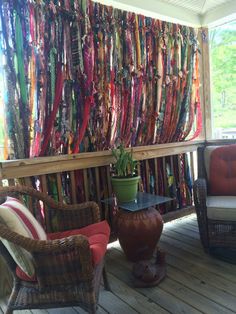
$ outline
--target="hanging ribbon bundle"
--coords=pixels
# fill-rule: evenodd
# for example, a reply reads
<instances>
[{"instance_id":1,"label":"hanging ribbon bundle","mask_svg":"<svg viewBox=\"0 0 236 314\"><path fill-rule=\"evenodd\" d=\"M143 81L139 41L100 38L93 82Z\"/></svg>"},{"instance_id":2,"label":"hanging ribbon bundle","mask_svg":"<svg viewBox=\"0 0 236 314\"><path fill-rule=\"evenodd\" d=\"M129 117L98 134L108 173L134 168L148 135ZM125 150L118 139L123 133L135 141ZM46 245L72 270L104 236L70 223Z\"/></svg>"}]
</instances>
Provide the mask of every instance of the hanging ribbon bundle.
<instances>
[{"instance_id":1,"label":"hanging ribbon bundle","mask_svg":"<svg viewBox=\"0 0 236 314\"><path fill-rule=\"evenodd\" d=\"M165 22L84 0L49 0L45 1L27 0L2 0L0 4L1 28L0 38L1 48L8 66L4 73L7 90L5 99L7 133L12 144L15 158L19 158L101 150L112 148L121 141L127 146L133 146L182 141L198 136L201 131L201 111L199 97L199 84L197 34L193 28Z\"/></svg>"}]
</instances>

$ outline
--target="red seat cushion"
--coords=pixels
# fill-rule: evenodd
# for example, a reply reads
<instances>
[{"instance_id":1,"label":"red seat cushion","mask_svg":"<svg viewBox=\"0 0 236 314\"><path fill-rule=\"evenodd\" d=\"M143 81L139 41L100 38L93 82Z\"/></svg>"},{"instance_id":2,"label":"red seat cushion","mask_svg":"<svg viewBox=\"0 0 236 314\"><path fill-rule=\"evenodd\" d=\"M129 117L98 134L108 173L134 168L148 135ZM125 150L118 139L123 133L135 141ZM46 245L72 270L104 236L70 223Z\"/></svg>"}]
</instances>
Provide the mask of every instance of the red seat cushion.
<instances>
[{"instance_id":1,"label":"red seat cushion","mask_svg":"<svg viewBox=\"0 0 236 314\"><path fill-rule=\"evenodd\" d=\"M210 179L209 177L210 185L210 189L211 195L227 195L236 196L236 144L228 145L216 148L211 154L210 163Z\"/></svg>"},{"instance_id":2,"label":"red seat cushion","mask_svg":"<svg viewBox=\"0 0 236 314\"><path fill-rule=\"evenodd\" d=\"M67 237L80 234L88 237L89 245L90 243L90 248L92 252L93 264L96 265L99 263L105 254L110 234L110 228L106 220L98 223L92 224L83 228L79 229L70 230L62 232L52 233L46 234L49 240L61 239ZM16 275L21 279L25 281L36 281L36 276L30 277L26 275L18 266L16 269Z\"/></svg>"},{"instance_id":3,"label":"red seat cushion","mask_svg":"<svg viewBox=\"0 0 236 314\"><path fill-rule=\"evenodd\" d=\"M24 281L32 282L36 282L37 280L36 275L34 275L31 277L26 274L18 265L16 268L16 273L17 277Z\"/></svg>"},{"instance_id":4,"label":"red seat cushion","mask_svg":"<svg viewBox=\"0 0 236 314\"><path fill-rule=\"evenodd\" d=\"M85 236L88 237L89 245L90 243L90 248L92 252L93 262L94 265L97 265L105 254L110 234L110 228L106 220L103 221L98 223L92 224L83 228L65 231L63 232L52 233L48 234L48 239L54 240L55 239L59 239L75 235L79 235L80 234Z\"/></svg>"}]
</instances>

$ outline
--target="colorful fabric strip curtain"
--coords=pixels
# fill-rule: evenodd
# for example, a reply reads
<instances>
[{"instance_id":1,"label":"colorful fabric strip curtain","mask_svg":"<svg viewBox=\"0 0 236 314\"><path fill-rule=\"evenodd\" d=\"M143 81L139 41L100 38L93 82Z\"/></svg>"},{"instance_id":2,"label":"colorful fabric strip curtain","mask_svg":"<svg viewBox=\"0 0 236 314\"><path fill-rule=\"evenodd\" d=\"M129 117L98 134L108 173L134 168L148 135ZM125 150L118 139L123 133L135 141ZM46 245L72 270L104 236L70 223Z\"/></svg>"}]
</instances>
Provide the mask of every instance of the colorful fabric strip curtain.
<instances>
[{"instance_id":1,"label":"colorful fabric strip curtain","mask_svg":"<svg viewBox=\"0 0 236 314\"><path fill-rule=\"evenodd\" d=\"M0 0L0 42L2 55L0 64L3 68L0 73L4 73L6 85L5 108L6 133L10 140L13 154L7 158L22 158L108 149L122 141L126 146L133 146L182 141L198 136L201 130L201 117L199 95L199 84L197 31L190 27L169 23L84 0L17 0Z\"/></svg>"}]
</instances>

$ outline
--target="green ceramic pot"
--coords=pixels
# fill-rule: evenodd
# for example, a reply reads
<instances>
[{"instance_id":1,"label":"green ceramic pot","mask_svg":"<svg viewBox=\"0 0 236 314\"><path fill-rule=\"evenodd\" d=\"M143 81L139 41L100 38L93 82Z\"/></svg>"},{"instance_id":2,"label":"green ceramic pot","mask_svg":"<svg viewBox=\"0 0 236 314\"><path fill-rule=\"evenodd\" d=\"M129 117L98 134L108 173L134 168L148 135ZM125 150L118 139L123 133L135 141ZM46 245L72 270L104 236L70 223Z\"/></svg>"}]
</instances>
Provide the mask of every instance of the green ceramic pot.
<instances>
[{"instance_id":1,"label":"green ceramic pot","mask_svg":"<svg viewBox=\"0 0 236 314\"><path fill-rule=\"evenodd\" d=\"M138 183L140 179L140 176L134 176L136 177L126 178L112 177L111 180L113 188L113 192L114 192L118 200L118 202L129 202L135 200L137 193L138 187Z\"/></svg>"}]
</instances>

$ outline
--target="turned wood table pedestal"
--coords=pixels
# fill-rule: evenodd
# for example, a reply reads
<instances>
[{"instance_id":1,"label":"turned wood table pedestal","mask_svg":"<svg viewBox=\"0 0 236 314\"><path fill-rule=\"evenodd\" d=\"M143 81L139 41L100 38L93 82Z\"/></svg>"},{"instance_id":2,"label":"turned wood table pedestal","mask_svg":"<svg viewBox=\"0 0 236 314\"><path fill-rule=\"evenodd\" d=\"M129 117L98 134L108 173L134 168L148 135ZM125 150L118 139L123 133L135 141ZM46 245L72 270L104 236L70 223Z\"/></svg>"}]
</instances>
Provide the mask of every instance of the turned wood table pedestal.
<instances>
[{"instance_id":1,"label":"turned wood table pedestal","mask_svg":"<svg viewBox=\"0 0 236 314\"><path fill-rule=\"evenodd\" d=\"M114 230L119 240L121 246L128 260L135 262L142 260L150 259L159 240L163 229L163 222L160 213L153 206L161 204L173 200L170 198L142 192L138 192L136 200L131 202L117 204L117 211L113 219ZM114 204L114 199L108 199L103 202Z\"/></svg>"}]
</instances>

